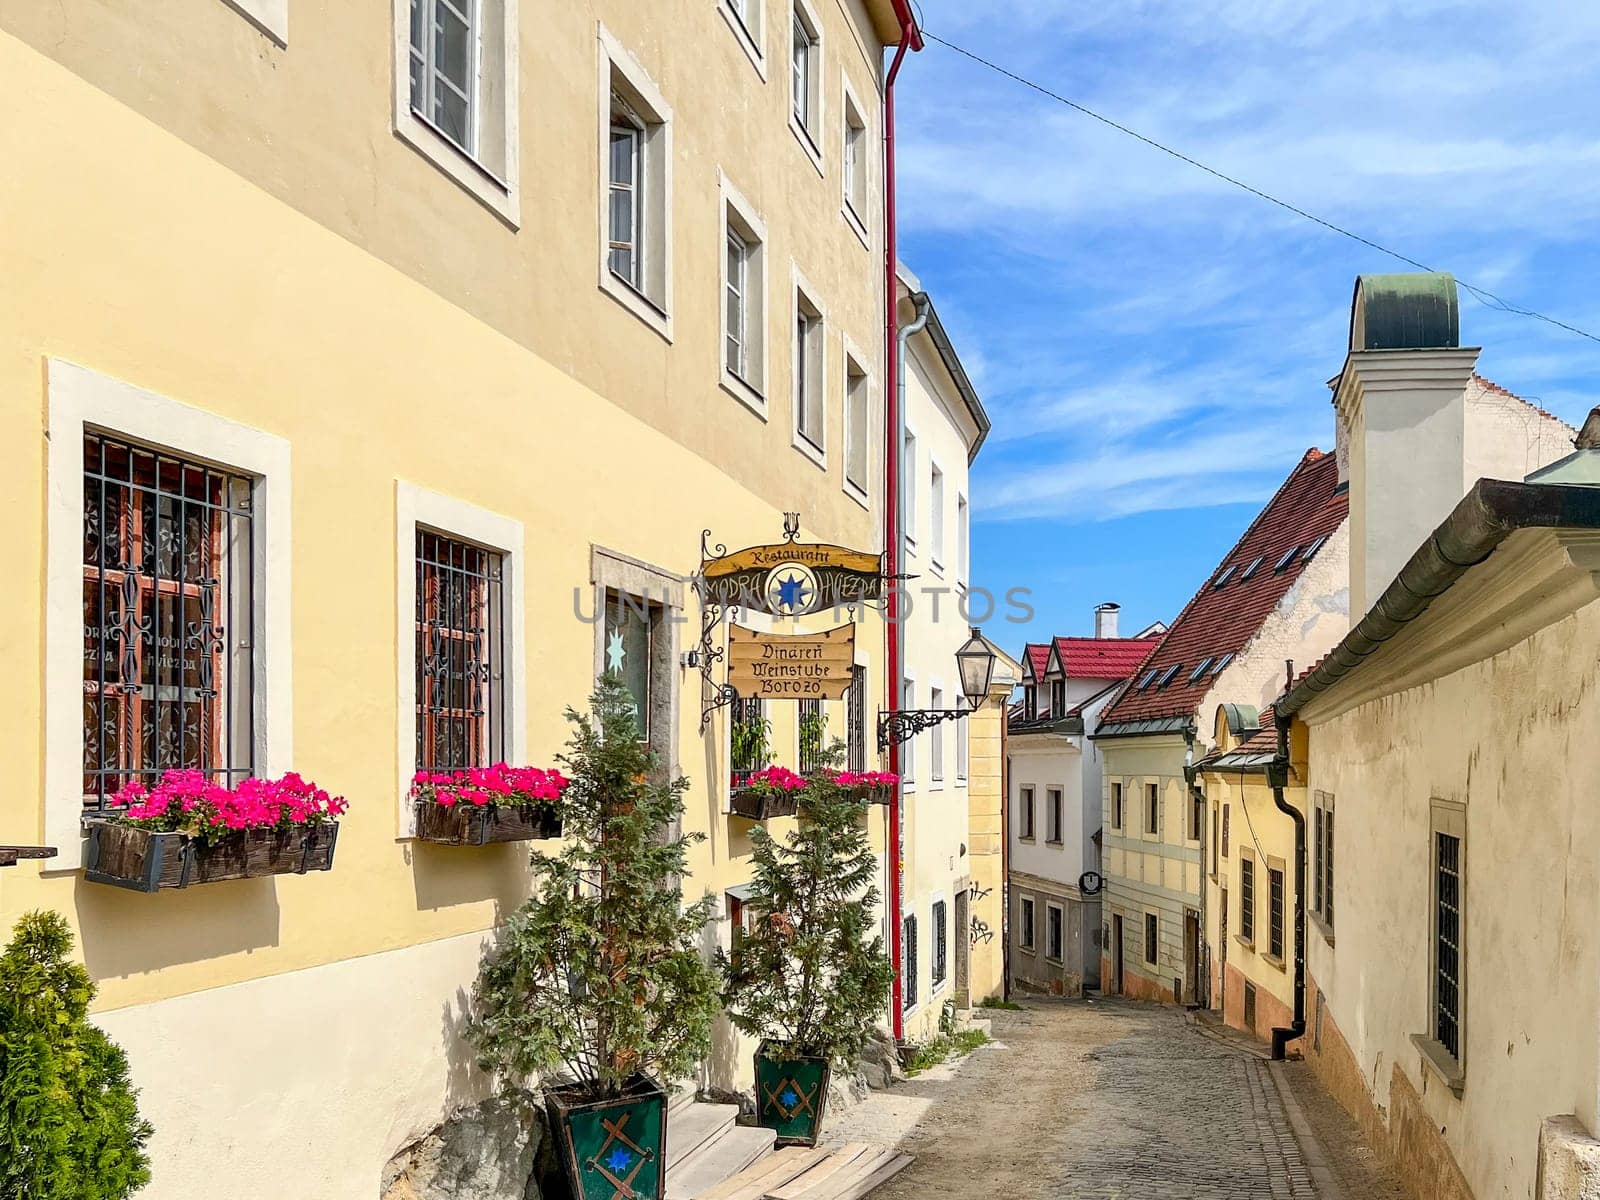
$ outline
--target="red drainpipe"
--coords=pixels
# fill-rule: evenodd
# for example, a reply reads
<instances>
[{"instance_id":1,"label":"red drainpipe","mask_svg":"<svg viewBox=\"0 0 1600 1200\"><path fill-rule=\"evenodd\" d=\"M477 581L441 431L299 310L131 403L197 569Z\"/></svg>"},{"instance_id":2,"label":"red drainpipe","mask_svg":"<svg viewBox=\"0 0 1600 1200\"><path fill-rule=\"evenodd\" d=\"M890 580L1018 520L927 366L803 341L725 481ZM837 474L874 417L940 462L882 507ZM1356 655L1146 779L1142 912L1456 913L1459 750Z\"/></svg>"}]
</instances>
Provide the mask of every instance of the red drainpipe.
<instances>
[{"instance_id":1,"label":"red drainpipe","mask_svg":"<svg viewBox=\"0 0 1600 1200\"><path fill-rule=\"evenodd\" d=\"M892 0L902 33L884 87L886 278L886 375L885 536L887 573L892 577L900 572L900 536L897 498L900 485L895 431L898 425L898 296L895 135L895 82L908 50L921 51L923 41L908 0ZM892 1029L897 1042L904 1038L902 987L899 969L902 959L902 900L900 882L901 791L897 783L889 805L886 856L888 864L888 900L890 912L890 954L895 967L891 997ZM898 707L903 695L899 617L898 582L892 582L887 601L887 660L890 710ZM897 775L900 770L900 749L897 742L889 750L889 770Z\"/></svg>"}]
</instances>

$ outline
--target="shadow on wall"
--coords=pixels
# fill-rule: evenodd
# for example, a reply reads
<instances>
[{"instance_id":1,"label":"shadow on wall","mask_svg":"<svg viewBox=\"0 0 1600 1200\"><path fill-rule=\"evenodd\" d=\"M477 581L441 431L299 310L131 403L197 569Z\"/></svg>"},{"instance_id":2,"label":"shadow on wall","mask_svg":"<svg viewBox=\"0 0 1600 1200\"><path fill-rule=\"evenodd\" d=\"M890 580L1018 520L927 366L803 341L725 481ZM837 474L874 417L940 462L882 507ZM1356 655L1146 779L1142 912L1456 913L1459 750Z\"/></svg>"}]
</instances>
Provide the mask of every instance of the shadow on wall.
<instances>
[{"instance_id":1,"label":"shadow on wall","mask_svg":"<svg viewBox=\"0 0 1600 1200\"><path fill-rule=\"evenodd\" d=\"M441 1043L446 1065L446 1074L443 1112L452 1113L462 1107L478 1103L490 1094L493 1082L489 1075L478 1068L474 1049L466 1037L472 1006L470 989L458 988L453 998L443 1005L441 1015ZM485 954L490 948L490 943L485 943Z\"/></svg>"},{"instance_id":2,"label":"shadow on wall","mask_svg":"<svg viewBox=\"0 0 1600 1200\"><path fill-rule=\"evenodd\" d=\"M489 901L496 902L496 925L504 914L518 907L530 894L529 854L536 843L502 843L479 847L444 846L418 841L406 845L405 855L412 868L416 903L419 910L434 910Z\"/></svg>"},{"instance_id":3,"label":"shadow on wall","mask_svg":"<svg viewBox=\"0 0 1600 1200\"><path fill-rule=\"evenodd\" d=\"M280 917L276 880L269 878L237 880L147 894L89 882L80 877L76 881L74 904L86 968L95 980L136 975L186 963L197 962L280 945ZM295 886L307 881L293 878Z\"/></svg>"}]
</instances>

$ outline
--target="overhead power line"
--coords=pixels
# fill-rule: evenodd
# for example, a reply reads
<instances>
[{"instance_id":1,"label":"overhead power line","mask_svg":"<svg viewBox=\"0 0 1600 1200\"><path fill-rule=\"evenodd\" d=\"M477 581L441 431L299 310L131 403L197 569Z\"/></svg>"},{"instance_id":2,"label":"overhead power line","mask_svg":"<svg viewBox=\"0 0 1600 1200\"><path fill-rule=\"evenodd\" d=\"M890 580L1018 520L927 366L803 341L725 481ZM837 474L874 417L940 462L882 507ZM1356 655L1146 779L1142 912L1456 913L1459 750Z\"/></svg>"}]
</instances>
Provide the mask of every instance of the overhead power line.
<instances>
[{"instance_id":1,"label":"overhead power line","mask_svg":"<svg viewBox=\"0 0 1600 1200\"><path fill-rule=\"evenodd\" d=\"M1327 230L1423 271L1432 272L1433 268L1409 256L1279 198L1150 137L923 28L924 37L996 73L1230 185ZM1506 313L1535 319L1600 344L1600 336L1535 310L1518 306L1485 289L1458 278L1456 283L1486 306Z\"/></svg>"}]
</instances>

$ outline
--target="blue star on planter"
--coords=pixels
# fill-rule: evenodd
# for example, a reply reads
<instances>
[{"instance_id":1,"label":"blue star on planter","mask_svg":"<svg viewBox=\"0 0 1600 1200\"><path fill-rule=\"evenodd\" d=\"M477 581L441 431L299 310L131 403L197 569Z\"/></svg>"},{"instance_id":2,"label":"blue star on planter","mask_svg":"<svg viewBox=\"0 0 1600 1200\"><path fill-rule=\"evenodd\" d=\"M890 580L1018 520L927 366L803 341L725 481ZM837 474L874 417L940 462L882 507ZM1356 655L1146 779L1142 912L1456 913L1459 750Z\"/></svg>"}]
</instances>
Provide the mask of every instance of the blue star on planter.
<instances>
[{"instance_id":1,"label":"blue star on planter","mask_svg":"<svg viewBox=\"0 0 1600 1200\"><path fill-rule=\"evenodd\" d=\"M616 1175L626 1171L633 1160L633 1155L625 1149L617 1148L609 1156L606 1161L607 1168Z\"/></svg>"},{"instance_id":2,"label":"blue star on planter","mask_svg":"<svg viewBox=\"0 0 1600 1200\"><path fill-rule=\"evenodd\" d=\"M779 606L786 609L802 608L806 605L811 589L807 587L803 576L792 574L778 581Z\"/></svg>"},{"instance_id":3,"label":"blue star on planter","mask_svg":"<svg viewBox=\"0 0 1600 1200\"><path fill-rule=\"evenodd\" d=\"M786 1108L792 1109L795 1108L799 1101L799 1096L792 1087L787 1089L781 1094L780 1098Z\"/></svg>"}]
</instances>

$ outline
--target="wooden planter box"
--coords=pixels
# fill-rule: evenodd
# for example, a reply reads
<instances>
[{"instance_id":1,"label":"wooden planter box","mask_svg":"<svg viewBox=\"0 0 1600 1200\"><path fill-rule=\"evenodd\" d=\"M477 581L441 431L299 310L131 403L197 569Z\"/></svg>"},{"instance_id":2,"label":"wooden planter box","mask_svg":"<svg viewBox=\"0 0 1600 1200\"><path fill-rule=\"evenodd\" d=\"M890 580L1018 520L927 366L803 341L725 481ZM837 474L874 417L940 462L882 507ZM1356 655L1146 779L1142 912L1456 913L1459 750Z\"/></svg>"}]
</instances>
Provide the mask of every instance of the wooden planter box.
<instances>
[{"instance_id":1,"label":"wooden planter box","mask_svg":"<svg viewBox=\"0 0 1600 1200\"><path fill-rule=\"evenodd\" d=\"M763 1041L755 1056L757 1123L776 1132L778 1146L815 1146L821 1129L830 1085L831 1065L826 1058L811 1056L782 1057L785 1049L782 1043Z\"/></svg>"},{"instance_id":2,"label":"wooden planter box","mask_svg":"<svg viewBox=\"0 0 1600 1200\"><path fill-rule=\"evenodd\" d=\"M503 805L492 808L460 804L447 808L432 802L422 801L417 804L416 836L419 840L452 846L481 846L489 844L560 838L562 831L561 817L554 806L545 804Z\"/></svg>"},{"instance_id":3,"label":"wooden planter box","mask_svg":"<svg viewBox=\"0 0 1600 1200\"><path fill-rule=\"evenodd\" d=\"M666 1152L667 1094L653 1078L640 1073L632 1078L618 1099L593 1101L580 1088L560 1087L546 1089L546 1103L557 1148L574 1200L661 1200L665 1193L667 1156Z\"/></svg>"},{"instance_id":4,"label":"wooden planter box","mask_svg":"<svg viewBox=\"0 0 1600 1200\"><path fill-rule=\"evenodd\" d=\"M755 821L764 821L776 818L797 815L799 791L783 793L746 789L737 789L732 792L730 806L733 814Z\"/></svg>"},{"instance_id":5,"label":"wooden planter box","mask_svg":"<svg viewBox=\"0 0 1600 1200\"><path fill-rule=\"evenodd\" d=\"M845 789L853 798L865 801L870 804L885 805L889 804L894 792L893 785L860 785Z\"/></svg>"},{"instance_id":6,"label":"wooden planter box","mask_svg":"<svg viewBox=\"0 0 1600 1200\"><path fill-rule=\"evenodd\" d=\"M228 880L328 870L332 867L339 826L337 821L285 830L247 830L231 834L206 848L183 832L157 832L93 818L84 824L88 840L84 872L87 881L147 892Z\"/></svg>"}]
</instances>

